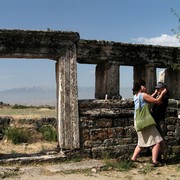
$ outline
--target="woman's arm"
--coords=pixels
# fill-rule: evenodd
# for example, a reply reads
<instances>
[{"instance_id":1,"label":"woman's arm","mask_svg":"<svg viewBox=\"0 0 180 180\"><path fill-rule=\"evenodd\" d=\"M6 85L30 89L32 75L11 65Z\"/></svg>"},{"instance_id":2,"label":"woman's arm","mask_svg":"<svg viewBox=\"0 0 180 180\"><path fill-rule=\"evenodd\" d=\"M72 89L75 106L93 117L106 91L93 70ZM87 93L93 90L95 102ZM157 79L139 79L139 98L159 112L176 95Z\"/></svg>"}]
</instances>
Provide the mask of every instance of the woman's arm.
<instances>
[{"instance_id":1,"label":"woman's arm","mask_svg":"<svg viewBox=\"0 0 180 180\"><path fill-rule=\"evenodd\" d=\"M158 92L156 88L153 94L150 95L153 97L158 94L156 93Z\"/></svg>"},{"instance_id":2,"label":"woman's arm","mask_svg":"<svg viewBox=\"0 0 180 180\"><path fill-rule=\"evenodd\" d=\"M160 103L163 96L166 92L168 90L164 89L161 94L160 94L158 98L155 98L150 95L146 94L147 93L142 93L143 95L144 100L145 100L150 103L156 103L154 104L158 103L156 104Z\"/></svg>"}]
</instances>

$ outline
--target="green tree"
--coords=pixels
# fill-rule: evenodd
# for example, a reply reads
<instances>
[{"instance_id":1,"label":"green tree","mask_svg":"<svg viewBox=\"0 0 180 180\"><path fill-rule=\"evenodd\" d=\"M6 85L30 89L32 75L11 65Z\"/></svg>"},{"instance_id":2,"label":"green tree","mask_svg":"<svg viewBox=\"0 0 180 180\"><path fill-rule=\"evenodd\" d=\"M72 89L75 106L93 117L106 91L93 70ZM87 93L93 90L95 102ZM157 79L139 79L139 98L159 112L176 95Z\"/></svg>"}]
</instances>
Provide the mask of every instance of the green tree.
<instances>
[{"instance_id":1,"label":"green tree","mask_svg":"<svg viewBox=\"0 0 180 180\"><path fill-rule=\"evenodd\" d=\"M180 41L180 16L175 10L171 8L171 12L177 17L179 25L178 25L176 29L173 28L172 31L176 36L179 41Z\"/></svg>"}]
</instances>

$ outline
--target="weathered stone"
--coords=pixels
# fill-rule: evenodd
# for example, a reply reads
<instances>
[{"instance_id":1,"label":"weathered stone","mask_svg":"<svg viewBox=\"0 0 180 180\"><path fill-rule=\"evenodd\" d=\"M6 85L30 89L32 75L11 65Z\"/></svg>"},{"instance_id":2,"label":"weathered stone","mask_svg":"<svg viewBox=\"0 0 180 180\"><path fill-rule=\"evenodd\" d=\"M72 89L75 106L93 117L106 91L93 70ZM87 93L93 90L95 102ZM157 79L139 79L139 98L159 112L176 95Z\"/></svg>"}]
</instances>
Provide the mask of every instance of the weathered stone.
<instances>
[{"instance_id":1,"label":"weathered stone","mask_svg":"<svg viewBox=\"0 0 180 180\"><path fill-rule=\"evenodd\" d=\"M82 128L86 127L90 129L90 140L95 141L99 140L103 142L104 140L114 136L128 138L132 138L132 142L134 142L134 130L128 127L133 125L133 101L122 101L119 92L119 66L123 65L134 66L134 80L143 76L147 83L148 89L151 90L155 84L156 78L156 68L168 68L169 71L172 71L172 67L174 67L169 81L173 80L175 87L174 89L170 88L171 95L178 100L179 96L179 79L177 78L179 74L180 48L176 47L167 47L147 45L139 45L123 43L103 41L81 40L78 33L57 31L35 31L13 30L0 30L0 58L33 58L52 59L56 61L56 73L57 95L57 118L58 140L59 146L60 148L75 149L80 147L80 141L83 145L83 140L78 136L82 133ZM77 62L79 63L96 64L98 69L96 75L96 98L104 98L107 93L108 99L99 101L97 100L91 101L90 106L87 102L83 103L78 103L77 80ZM178 117L179 109L173 107L167 111L167 119L172 117L173 121L169 124L169 128L167 134L169 136L175 138L174 143L178 142L176 137L177 131L175 128L179 124ZM115 125L118 128L124 128L124 130L119 132L115 135L112 129ZM120 119L123 118L125 121L119 126L117 121L113 123L114 119ZM42 121L35 125L38 127L42 126L44 122ZM82 120L78 120L82 117L89 117L86 121ZM102 122L101 119L110 119L111 121ZM32 119L29 123L35 123ZM140 75L138 69L141 69ZM132 135L130 134L130 130L132 130ZM86 123L79 125L82 122ZM92 122L87 122L89 120Z\"/></svg>"},{"instance_id":2,"label":"weathered stone","mask_svg":"<svg viewBox=\"0 0 180 180\"><path fill-rule=\"evenodd\" d=\"M90 140L103 140L107 138L108 136L108 129L107 128L105 129L96 129L90 130Z\"/></svg>"},{"instance_id":3,"label":"weathered stone","mask_svg":"<svg viewBox=\"0 0 180 180\"><path fill-rule=\"evenodd\" d=\"M129 149L128 145L118 145L116 146L102 147L98 147L92 148L92 156L93 158L97 158L99 157L104 158L105 156L107 157L111 157L116 158L125 154L129 153Z\"/></svg>"},{"instance_id":4,"label":"weathered stone","mask_svg":"<svg viewBox=\"0 0 180 180\"><path fill-rule=\"evenodd\" d=\"M83 129L81 132L81 136L83 140L87 140L90 139L90 130L86 129Z\"/></svg>"},{"instance_id":5,"label":"weathered stone","mask_svg":"<svg viewBox=\"0 0 180 180\"><path fill-rule=\"evenodd\" d=\"M129 150L132 154L134 146L137 142L137 134L134 128L133 111L133 106L128 106L130 107L125 109L130 111L125 117L121 117L122 110L115 111L113 110L114 115L110 119L109 117L112 113L111 109L124 109L122 103L123 101L126 108L127 102L120 100L113 100L113 104L110 100L107 100L111 103L108 104L107 101L98 100L92 100L93 102L83 100L83 102L79 101L80 106L84 111L81 121L81 114L80 117L80 124L85 122L86 124L94 122L94 125L90 127L86 126L80 126L80 132L88 128L90 131L89 141L87 138L86 140L86 144L85 148L93 148L90 150L94 151L92 157L102 157L105 153L113 156L112 151L120 151L115 148L119 145L128 145ZM169 126L169 129L166 128L166 133L165 140L167 145L169 149L175 145L177 146L180 143L178 123L179 122L177 118L176 113L171 113L170 117L166 116L166 127ZM93 112L96 113L100 108L101 110L103 106L110 110L105 112L103 117L94 117ZM112 124L108 124L108 126L104 125L99 128L100 125L103 119L108 122L108 119L112 120ZM85 117L86 111L92 110L92 106L97 111L93 111L91 115L92 116L86 115ZM171 103L168 107L168 111L175 112L176 107L170 107ZM85 143L81 133L81 143L83 144ZM81 103L86 104L86 108L84 109L85 105L81 106ZM89 137L85 133L85 138ZM94 147L99 148L93 150ZM112 148L108 149L109 145ZM102 105L104 101L105 105ZM114 150L112 150L113 148L114 146ZM103 148L107 148L106 150ZM117 153L119 152L115 152L115 154ZM99 108L98 106L99 103Z\"/></svg>"},{"instance_id":6,"label":"weathered stone","mask_svg":"<svg viewBox=\"0 0 180 180\"><path fill-rule=\"evenodd\" d=\"M173 136L173 131L168 131L167 134L169 136Z\"/></svg>"},{"instance_id":7,"label":"weathered stone","mask_svg":"<svg viewBox=\"0 0 180 180\"><path fill-rule=\"evenodd\" d=\"M113 120L113 126L118 127L118 126L123 127L129 126L130 122L128 121L131 121L127 119L129 118L117 118Z\"/></svg>"},{"instance_id":8,"label":"weathered stone","mask_svg":"<svg viewBox=\"0 0 180 180\"><path fill-rule=\"evenodd\" d=\"M176 130L175 129L175 126L173 125L168 125L167 128L167 130L172 131Z\"/></svg>"},{"instance_id":9,"label":"weathered stone","mask_svg":"<svg viewBox=\"0 0 180 180\"><path fill-rule=\"evenodd\" d=\"M172 150L174 154L179 155L180 153L180 145L178 146L173 146Z\"/></svg>"},{"instance_id":10,"label":"weathered stone","mask_svg":"<svg viewBox=\"0 0 180 180\"><path fill-rule=\"evenodd\" d=\"M10 57L19 58L33 58L56 59L60 56L61 52L63 54L65 49L66 50L69 46L70 48L74 42L75 44L79 39L79 34L77 33L72 32L54 31L41 31L19 30L8 30L2 29L4 30L0 30L0 57L5 58L12 58Z\"/></svg>"},{"instance_id":11,"label":"weathered stone","mask_svg":"<svg viewBox=\"0 0 180 180\"><path fill-rule=\"evenodd\" d=\"M113 138L109 139L105 139L103 142L103 146L107 147L110 146L114 145L115 143L115 139Z\"/></svg>"},{"instance_id":12,"label":"weathered stone","mask_svg":"<svg viewBox=\"0 0 180 180\"><path fill-rule=\"evenodd\" d=\"M172 64L177 63L175 64L179 64L180 60L179 58L180 56L180 48L176 47L169 47L157 46L138 44L130 44L118 42L107 41L85 40L80 40L78 43L77 53L78 55L77 60L79 63L94 64L100 64L104 62L113 61L118 62L123 65L127 65L146 64L152 63L156 65L156 67L164 67L164 66L168 67Z\"/></svg>"},{"instance_id":13,"label":"weathered stone","mask_svg":"<svg viewBox=\"0 0 180 180\"><path fill-rule=\"evenodd\" d=\"M102 143L103 142L99 140L95 141L91 140L87 140L86 142L85 140L84 147L85 148L99 147Z\"/></svg>"},{"instance_id":14,"label":"weathered stone","mask_svg":"<svg viewBox=\"0 0 180 180\"><path fill-rule=\"evenodd\" d=\"M176 137L180 137L180 126L176 126L175 129L175 135Z\"/></svg>"},{"instance_id":15,"label":"weathered stone","mask_svg":"<svg viewBox=\"0 0 180 180\"><path fill-rule=\"evenodd\" d=\"M103 128L108 127L112 127L112 119L100 118L97 120L96 119L95 126L96 127Z\"/></svg>"},{"instance_id":16,"label":"weathered stone","mask_svg":"<svg viewBox=\"0 0 180 180\"><path fill-rule=\"evenodd\" d=\"M12 120L12 118L7 116L8 117L0 117L0 125L7 126L5 125L9 125L11 120Z\"/></svg>"},{"instance_id":17,"label":"weathered stone","mask_svg":"<svg viewBox=\"0 0 180 180\"><path fill-rule=\"evenodd\" d=\"M82 117L81 119L80 117L80 127L83 128L93 128L94 121L90 119L87 119Z\"/></svg>"},{"instance_id":18,"label":"weathered stone","mask_svg":"<svg viewBox=\"0 0 180 180\"><path fill-rule=\"evenodd\" d=\"M107 130L108 134L108 138L114 138L112 137L116 138L119 137L117 138L122 137L123 137L124 134L123 129L124 131L123 127L117 127L113 128L110 128Z\"/></svg>"},{"instance_id":19,"label":"weathered stone","mask_svg":"<svg viewBox=\"0 0 180 180\"><path fill-rule=\"evenodd\" d=\"M165 120L166 124L173 125L175 125L177 122L177 117L169 116L171 117L166 118Z\"/></svg>"}]
</instances>

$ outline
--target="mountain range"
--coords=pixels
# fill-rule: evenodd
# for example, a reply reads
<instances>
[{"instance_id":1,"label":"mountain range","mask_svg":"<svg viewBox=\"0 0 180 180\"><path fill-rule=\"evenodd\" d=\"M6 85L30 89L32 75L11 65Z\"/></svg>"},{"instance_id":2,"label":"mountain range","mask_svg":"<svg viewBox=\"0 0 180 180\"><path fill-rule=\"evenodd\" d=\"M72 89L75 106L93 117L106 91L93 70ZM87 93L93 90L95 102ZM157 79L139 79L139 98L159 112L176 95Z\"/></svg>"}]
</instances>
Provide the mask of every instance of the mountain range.
<instances>
[{"instance_id":1,"label":"mountain range","mask_svg":"<svg viewBox=\"0 0 180 180\"><path fill-rule=\"evenodd\" d=\"M7 104L15 104L34 105L56 105L56 90L55 88L45 87L39 87L33 86L35 87L30 87L16 88L0 91L0 101ZM78 99L94 99L95 89L94 87L79 87L78 90ZM121 96L126 99L128 98L132 98L132 94L131 89L130 87L122 87L120 91Z\"/></svg>"}]
</instances>

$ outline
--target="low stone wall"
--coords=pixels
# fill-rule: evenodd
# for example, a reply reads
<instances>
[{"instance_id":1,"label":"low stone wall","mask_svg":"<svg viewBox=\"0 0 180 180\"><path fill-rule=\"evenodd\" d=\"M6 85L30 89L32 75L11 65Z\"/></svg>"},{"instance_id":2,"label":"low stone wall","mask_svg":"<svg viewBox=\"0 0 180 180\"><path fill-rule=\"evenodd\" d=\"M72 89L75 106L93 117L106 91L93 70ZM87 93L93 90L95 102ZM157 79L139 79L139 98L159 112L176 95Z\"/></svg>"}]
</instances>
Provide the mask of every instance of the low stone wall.
<instances>
[{"instance_id":1,"label":"low stone wall","mask_svg":"<svg viewBox=\"0 0 180 180\"><path fill-rule=\"evenodd\" d=\"M84 157L97 158L102 158L107 156L115 158L123 156L132 154L137 143L137 136L136 132L134 128L134 122L133 118L134 112L134 106L132 100L79 100L80 134L80 150L70 151L70 155L76 155ZM170 155L174 153L180 153L180 118L178 118L178 114L180 111L180 103L174 100L170 100L166 115L166 133L165 139L168 146L168 154ZM57 121L55 117L50 118L32 119L20 119L16 120L11 117L0 117L0 139L4 138L3 137L2 128L9 126L16 126L26 128L31 131L34 136L37 136L38 132L38 129L47 124L57 127ZM67 149L67 156L69 151Z\"/></svg>"},{"instance_id":2,"label":"low stone wall","mask_svg":"<svg viewBox=\"0 0 180 180\"><path fill-rule=\"evenodd\" d=\"M134 108L133 101L129 100L123 101L125 100L83 100L79 102L80 129L80 137L81 148L85 152L89 152L93 158L97 158L101 157L108 156L116 158L121 156L126 155L132 154L136 145L137 141L137 136L136 132L134 128L134 122L133 118ZM170 100L166 115L166 134L165 139L168 146L168 150L169 154L176 153L180 153L180 119L178 119L178 111L179 109L177 101L173 100Z\"/></svg>"}]
</instances>

